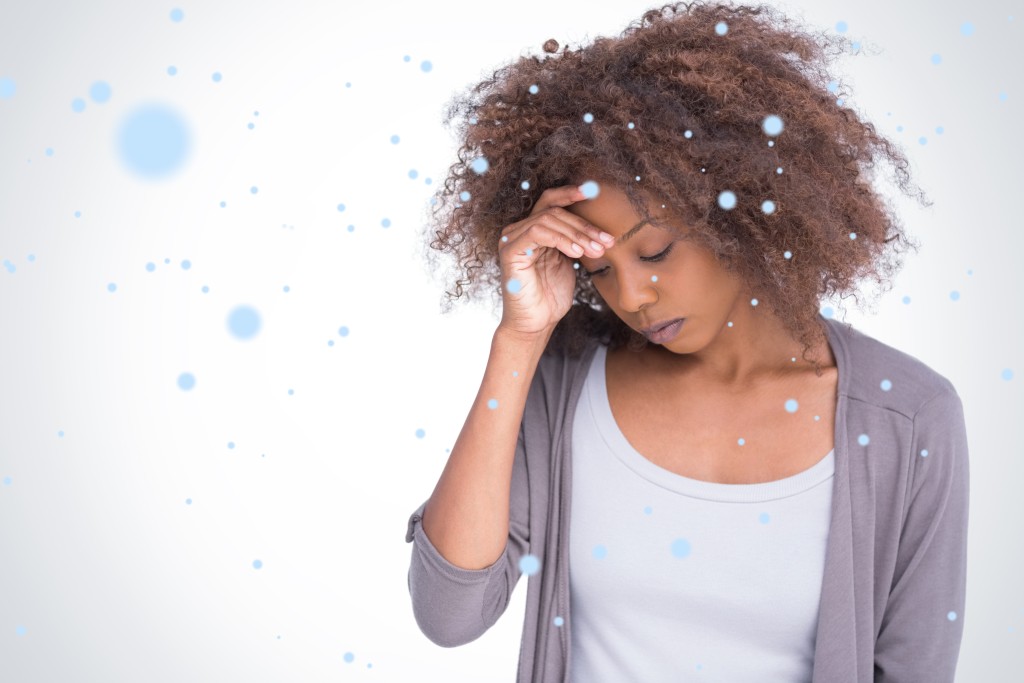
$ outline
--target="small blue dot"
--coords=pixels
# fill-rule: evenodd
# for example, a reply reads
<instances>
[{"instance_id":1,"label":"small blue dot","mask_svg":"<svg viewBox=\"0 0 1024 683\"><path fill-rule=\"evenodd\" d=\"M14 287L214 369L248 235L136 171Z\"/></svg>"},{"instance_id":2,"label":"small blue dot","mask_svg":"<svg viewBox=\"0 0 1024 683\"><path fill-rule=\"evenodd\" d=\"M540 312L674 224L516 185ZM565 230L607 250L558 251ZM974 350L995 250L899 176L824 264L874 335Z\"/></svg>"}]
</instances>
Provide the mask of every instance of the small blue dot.
<instances>
[{"instance_id":1,"label":"small blue dot","mask_svg":"<svg viewBox=\"0 0 1024 683\"><path fill-rule=\"evenodd\" d=\"M115 292L117 288L117 284L110 282L112 283L108 283L107 288L109 292Z\"/></svg>"},{"instance_id":2,"label":"small blue dot","mask_svg":"<svg viewBox=\"0 0 1024 683\"><path fill-rule=\"evenodd\" d=\"M101 81L96 81L90 88L90 96L96 103L104 103L110 100L111 94L111 87L107 82Z\"/></svg>"},{"instance_id":3,"label":"small blue dot","mask_svg":"<svg viewBox=\"0 0 1024 683\"><path fill-rule=\"evenodd\" d=\"M425 60L421 63L420 67L423 72L430 72L432 69L432 64L429 60Z\"/></svg>"},{"instance_id":4,"label":"small blue dot","mask_svg":"<svg viewBox=\"0 0 1024 683\"><path fill-rule=\"evenodd\" d=\"M230 449L234 449L235 447L235 443L233 442L228 442L227 447Z\"/></svg>"},{"instance_id":5,"label":"small blue dot","mask_svg":"<svg viewBox=\"0 0 1024 683\"><path fill-rule=\"evenodd\" d=\"M883 391L890 391L892 386L892 382L888 379L883 379L880 386Z\"/></svg>"},{"instance_id":6,"label":"small blue dot","mask_svg":"<svg viewBox=\"0 0 1024 683\"><path fill-rule=\"evenodd\" d=\"M225 208L226 206L226 201L224 201L222 200L219 204L219 205L221 208Z\"/></svg>"},{"instance_id":7,"label":"small blue dot","mask_svg":"<svg viewBox=\"0 0 1024 683\"><path fill-rule=\"evenodd\" d=\"M77 113L81 112L85 109L86 105L85 100L81 98L75 98L72 102L72 110Z\"/></svg>"},{"instance_id":8,"label":"small blue dot","mask_svg":"<svg viewBox=\"0 0 1024 683\"><path fill-rule=\"evenodd\" d=\"M212 80L215 82L219 82L222 80L222 76L220 72L214 72L212 75Z\"/></svg>"},{"instance_id":9,"label":"small blue dot","mask_svg":"<svg viewBox=\"0 0 1024 683\"><path fill-rule=\"evenodd\" d=\"M1013 371L1009 368L1004 368L1001 373L1001 378L1004 380L1011 380L1013 376Z\"/></svg>"},{"instance_id":10,"label":"small blue dot","mask_svg":"<svg viewBox=\"0 0 1024 683\"><path fill-rule=\"evenodd\" d=\"M250 191L253 195L254 194L258 193L258 187L256 186L251 186Z\"/></svg>"},{"instance_id":11,"label":"small blue dot","mask_svg":"<svg viewBox=\"0 0 1024 683\"><path fill-rule=\"evenodd\" d=\"M349 328L346 326L341 326L338 331L339 335L343 337L347 337L349 333Z\"/></svg>"},{"instance_id":12,"label":"small blue dot","mask_svg":"<svg viewBox=\"0 0 1024 683\"><path fill-rule=\"evenodd\" d=\"M354 659L354 654L351 652L346 652L343 657L344 661L348 662L352 662Z\"/></svg>"},{"instance_id":13,"label":"small blue dot","mask_svg":"<svg viewBox=\"0 0 1024 683\"><path fill-rule=\"evenodd\" d=\"M408 178L413 179L417 178L418 174L418 173L415 169L411 169L408 173Z\"/></svg>"},{"instance_id":14,"label":"small blue dot","mask_svg":"<svg viewBox=\"0 0 1024 683\"><path fill-rule=\"evenodd\" d=\"M177 68L172 65L167 68L167 73L172 76L176 75L177 71Z\"/></svg>"},{"instance_id":15,"label":"small blue dot","mask_svg":"<svg viewBox=\"0 0 1024 683\"><path fill-rule=\"evenodd\" d=\"M184 16L184 11L178 8L176 8L171 10L170 15L171 20L175 22L179 22L183 20Z\"/></svg>"},{"instance_id":16,"label":"small blue dot","mask_svg":"<svg viewBox=\"0 0 1024 683\"><path fill-rule=\"evenodd\" d=\"M932 63L937 65L937 64L941 63L942 58L941 57L938 53L936 53L932 55L931 59Z\"/></svg>"},{"instance_id":17,"label":"small blue dot","mask_svg":"<svg viewBox=\"0 0 1024 683\"><path fill-rule=\"evenodd\" d=\"M671 552L674 557L684 558L689 556L691 552L691 544L685 539L680 538L674 540L671 545Z\"/></svg>"},{"instance_id":18,"label":"small blue dot","mask_svg":"<svg viewBox=\"0 0 1024 683\"><path fill-rule=\"evenodd\" d=\"M184 372L179 375L177 382L179 388L187 391L193 389L196 381L194 375L188 372Z\"/></svg>"},{"instance_id":19,"label":"small blue dot","mask_svg":"<svg viewBox=\"0 0 1024 683\"><path fill-rule=\"evenodd\" d=\"M391 143L394 144L398 144L401 138L397 135L392 135L390 139Z\"/></svg>"},{"instance_id":20,"label":"small blue dot","mask_svg":"<svg viewBox=\"0 0 1024 683\"><path fill-rule=\"evenodd\" d=\"M386 228L390 227L391 223L390 219L386 218L385 218L381 221L381 225Z\"/></svg>"},{"instance_id":21,"label":"small blue dot","mask_svg":"<svg viewBox=\"0 0 1024 683\"><path fill-rule=\"evenodd\" d=\"M259 569L262 568L263 564L261 560L257 559L255 560L254 560L252 564L255 569Z\"/></svg>"},{"instance_id":22,"label":"small blue dot","mask_svg":"<svg viewBox=\"0 0 1024 683\"><path fill-rule=\"evenodd\" d=\"M835 26L837 32L841 33L845 33L848 27L846 21L838 21Z\"/></svg>"},{"instance_id":23,"label":"small blue dot","mask_svg":"<svg viewBox=\"0 0 1024 683\"><path fill-rule=\"evenodd\" d=\"M563 617L559 616L556 616L553 621L554 625L559 627L563 625L564 621Z\"/></svg>"},{"instance_id":24,"label":"small blue dot","mask_svg":"<svg viewBox=\"0 0 1024 683\"><path fill-rule=\"evenodd\" d=\"M46 148L44 153L48 156L53 156L54 152L53 148Z\"/></svg>"},{"instance_id":25,"label":"small blue dot","mask_svg":"<svg viewBox=\"0 0 1024 683\"><path fill-rule=\"evenodd\" d=\"M519 564L519 568L522 573L529 576L534 574L539 570L540 566L539 560L535 555L527 554L520 558Z\"/></svg>"},{"instance_id":26,"label":"small blue dot","mask_svg":"<svg viewBox=\"0 0 1024 683\"><path fill-rule=\"evenodd\" d=\"M785 403L785 408L787 412L793 413L798 410L798 404L797 400L793 399L788 399Z\"/></svg>"},{"instance_id":27,"label":"small blue dot","mask_svg":"<svg viewBox=\"0 0 1024 683\"><path fill-rule=\"evenodd\" d=\"M415 433L416 437L421 439L425 437L425 432L422 428L418 428Z\"/></svg>"},{"instance_id":28,"label":"small blue dot","mask_svg":"<svg viewBox=\"0 0 1024 683\"><path fill-rule=\"evenodd\" d=\"M964 22L960 28L961 33L965 36L969 36L973 34L974 30L974 25L970 22Z\"/></svg>"},{"instance_id":29,"label":"small blue dot","mask_svg":"<svg viewBox=\"0 0 1024 683\"><path fill-rule=\"evenodd\" d=\"M0 77L0 97L5 99L13 97L15 93L16 87L15 81L8 77Z\"/></svg>"},{"instance_id":30,"label":"small blue dot","mask_svg":"<svg viewBox=\"0 0 1024 683\"><path fill-rule=\"evenodd\" d=\"M858 437L858 443L862 446L866 446L870 440L867 434L860 434Z\"/></svg>"},{"instance_id":31,"label":"small blue dot","mask_svg":"<svg viewBox=\"0 0 1024 683\"><path fill-rule=\"evenodd\" d=\"M488 400L487 404L488 408L493 410L497 408L498 404L498 403L497 399L492 398Z\"/></svg>"},{"instance_id":32,"label":"small blue dot","mask_svg":"<svg viewBox=\"0 0 1024 683\"><path fill-rule=\"evenodd\" d=\"M951 300L955 301L959 300L960 296L959 292L955 290L952 290L949 295Z\"/></svg>"},{"instance_id":33,"label":"small blue dot","mask_svg":"<svg viewBox=\"0 0 1024 683\"><path fill-rule=\"evenodd\" d=\"M148 272L152 272L155 271L156 267L154 263L152 262L148 262L145 267Z\"/></svg>"},{"instance_id":34,"label":"small blue dot","mask_svg":"<svg viewBox=\"0 0 1024 683\"><path fill-rule=\"evenodd\" d=\"M181 267L183 270L187 270L191 268L191 261L186 259L181 262Z\"/></svg>"},{"instance_id":35,"label":"small blue dot","mask_svg":"<svg viewBox=\"0 0 1024 683\"><path fill-rule=\"evenodd\" d=\"M592 553L593 557L597 559L604 559L607 555L607 548L603 545L598 545L593 548Z\"/></svg>"},{"instance_id":36,"label":"small blue dot","mask_svg":"<svg viewBox=\"0 0 1024 683\"><path fill-rule=\"evenodd\" d=\"M342 203L337 205L337 209L340 213L341 212L345 211L345 204Z\"/></svg>"}]
</instances>

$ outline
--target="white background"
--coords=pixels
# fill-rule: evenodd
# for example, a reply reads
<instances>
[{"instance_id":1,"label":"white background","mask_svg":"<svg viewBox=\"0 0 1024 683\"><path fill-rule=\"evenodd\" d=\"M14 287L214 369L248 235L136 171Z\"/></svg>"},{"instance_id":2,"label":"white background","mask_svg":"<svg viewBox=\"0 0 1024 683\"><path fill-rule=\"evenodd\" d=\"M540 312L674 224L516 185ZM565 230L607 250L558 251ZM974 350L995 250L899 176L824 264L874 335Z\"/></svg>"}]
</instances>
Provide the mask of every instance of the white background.
<instances>
[{"instance_id":1,"label":"white background","mask_svg":"<svg viewBox=\"0 0 1024 683\"><path fill-rule=\"evenodd\" d=\"M408 517L432 491L479 387L500 310L466 306L441 316L442 286L422 260L430 196L453 160L457 142L441 122L448 99L521 55L539 55L548 37L574 47L599 35L616 35L652 5L639 1L478 3L208 2L182 5L184 21L171 21L172 4L121 1L6 3L0 15L0 79L12 79L17 89L0 100L0 681L514 681L527 583L522 579L502 620L475 642L449 650L430 643L415 625L406 581L412 547L403 541ZM1024 666L1024 535L1021 365L1020 54L1022 12L1015 3L830 2L773 3L815 30L834 31L841 20L866 50L836 65L851 106L907 151L914 178L936 204L927 210L891 191L905 226L923 244L876 306L859 309L853 300L822 303L863 332L919 358L954 383L965 405L971 454L969 585L958 681L1004 681ZM147 101L172 106L192 131L190 154L177 173L159 180L142 178L121 163L114 134L133 108ZM242 303L259 310L263 326L255 338L238 340L225 327L228 313ZM109 102L89 99L96 80L111 84ZM194 373L195 389L177 387L182 372Z\"/></svg>"}]
</instances>

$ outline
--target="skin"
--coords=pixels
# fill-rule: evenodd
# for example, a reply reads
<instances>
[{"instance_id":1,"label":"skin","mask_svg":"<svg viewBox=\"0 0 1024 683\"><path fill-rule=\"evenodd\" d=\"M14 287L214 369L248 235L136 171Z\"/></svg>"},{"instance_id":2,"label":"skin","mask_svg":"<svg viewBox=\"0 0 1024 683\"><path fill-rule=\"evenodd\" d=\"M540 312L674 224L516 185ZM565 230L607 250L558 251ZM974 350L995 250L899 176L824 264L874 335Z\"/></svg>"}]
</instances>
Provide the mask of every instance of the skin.
<instances>
[{"instance_id":1,"label":"skin","mask_svg":"<svg viewBox=\"0 0 1024 683\"><path fill-rule=\"evenodd\" d=\"M649 223L624 242L619 239L641 221L624 192L609 183L601 183L599 196L567 206L567 210L616 238L599 256L579 256L580 266L590 272L605 268L604 272L590 278L605 303L634 331L668 319L686 317L686 321L674 338L662 344L648 343L645 361L655 363L660 371L671 377L730 393L749 390L776 379L814 371L811 363L802 359L802 345L793 339L782 323L763 306L750 305L756 295L735 275L727 271L710 251L700 245L679 238L664 228ZM835 367L835 359L823 330L821 339L807 355L823 359L823 367ZM659 262L643 261L639 258L659 255L671 244L671 251ZM654 217L669 216L665 210L648 202L648 209Z\"/></svg>"}]
</instances>

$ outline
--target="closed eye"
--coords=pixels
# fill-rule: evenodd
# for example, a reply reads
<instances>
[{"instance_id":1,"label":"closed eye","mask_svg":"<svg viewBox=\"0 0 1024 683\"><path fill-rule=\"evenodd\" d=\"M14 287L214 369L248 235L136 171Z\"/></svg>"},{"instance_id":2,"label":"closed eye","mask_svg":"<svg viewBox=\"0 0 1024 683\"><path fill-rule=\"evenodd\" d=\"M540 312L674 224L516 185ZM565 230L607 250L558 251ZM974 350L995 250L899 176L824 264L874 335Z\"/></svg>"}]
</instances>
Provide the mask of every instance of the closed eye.
<instances>
[{"instance_id":1,"label":"closed eye","mask_svg":"<svg viewBox=\"0 0 1024 683\"><path fill-rule=\"evenodd\" d=\"M649 262L657 262L663 260L673 248L674 242L672 242L660 253L654 256L648 257L640 257L642 261ZM608 268L606 267L591 272L584 269L582 272L589 277L596 277L605 274Z\"/></svg>"}]
</instances>

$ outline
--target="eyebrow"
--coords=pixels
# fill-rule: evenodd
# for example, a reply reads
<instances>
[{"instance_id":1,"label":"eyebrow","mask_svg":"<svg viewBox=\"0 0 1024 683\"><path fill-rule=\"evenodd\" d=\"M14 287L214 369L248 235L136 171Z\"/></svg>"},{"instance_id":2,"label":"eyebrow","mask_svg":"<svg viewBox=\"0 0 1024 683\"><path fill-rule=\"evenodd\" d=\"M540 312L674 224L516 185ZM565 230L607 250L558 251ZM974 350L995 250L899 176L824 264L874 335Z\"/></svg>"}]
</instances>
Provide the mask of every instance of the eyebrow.
<instances>
[{"instance_id":1,"label":"eyebrow","mask_svg":"<svg viewBox=\"0 0 1024 683\"><path fill-rule=\"evenodd\" d=\"M624 243L630 239L644 227L651 223L652 218L648 218L642 220L636 225L616 240L616 244Z\"/></svg>"}]
</instances>

